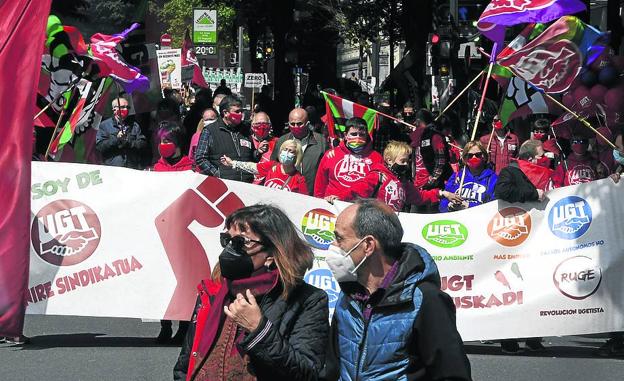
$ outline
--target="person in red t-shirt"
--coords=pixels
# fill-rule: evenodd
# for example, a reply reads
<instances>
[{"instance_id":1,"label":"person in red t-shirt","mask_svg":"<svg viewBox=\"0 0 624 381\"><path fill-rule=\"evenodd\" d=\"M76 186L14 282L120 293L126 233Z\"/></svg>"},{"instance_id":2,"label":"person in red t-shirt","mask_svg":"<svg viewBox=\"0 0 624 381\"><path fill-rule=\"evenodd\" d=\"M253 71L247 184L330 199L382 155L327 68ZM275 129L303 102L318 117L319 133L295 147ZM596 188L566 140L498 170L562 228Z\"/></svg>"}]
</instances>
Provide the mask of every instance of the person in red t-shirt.
<instances>
[{"instance_id":1,"label":"person in red t-shirt","mask_svg":"<svg viewBox=\"0 0 624 381\"><path fill-rule=\"evenodd\" d=\"M269 116L264 112L259 112L254 114L251 124L252 135L252 139L255 149L254 155L258 159L258 163L266 163L271 161L270 157L277 142L278 138L271 135L272 125ZM253 184L262 185L264 181L264 177L259 174L254 176Z\"/></svg>"},{"instance_id":2,"label":"person in red t-shirt","mask_svg":"<svg viewBox=\"0 0 624 381\"><path fill-rule=\"evenodd\" d=\"M179 171L192 170L193 163L189 156L182 154L180 146L184 139L185 134L182 126L175 122L169 122L165 121L160 124L157 134L159 141L158 149L160 157L153 167L153 171L157 171L161 172L168 171Z\"/></svg>"},{"instance_id":3,"label":"person in red t-shirt","mask_svg":"<svg viewBox=\"0 0 624 381\"><path fill-rule=\"evenodd\" d=\"M279 162L269 161L260 163L236 161L224 155L220 160L223 165L254 174L264 177L264 186L267 187L308 195L306 182L304 177L296 168L301 162L303 158L303 150L300 142L294 139L283 141L279 149Z\"/></svg>"},{"instance_id":4,"label":"person in red t-shirt","mask_svg":"<svg viewBox=\"0 0 624 381\"><path fill-rule=\"evenodd\" d=\"M359 181L363 180L374 164L382 163L382 158L380 154L373 150L366 122L362 118L354 117L349 119L346 123L344 140L337 147L326 152L320 162L315 181L314 192L315 197L324 198L330 202L337 199L347 201L354 199L350 188Z\"/></svg>"},{"instance_id":5,"label":"person in red t-shirt","mask_svg":"<svg viewBox=\"0 0 624 381\"><path fill-rule=\"evenodd\" d=\"M351 187L352 198L376 198L388 205L398 212L402 211L406 204L420 205L428 203L438 203L442 197L458 203L462 201L462 197L440 189L422 190L414 185L410 177L410 158L412 151L410 145L404 142L390 141L385 148L383 156L384 163L378 163L374 164L364 180L358 182Z\"/></svg>"},{"instance_id":6,"label":"person in red t-shirt","mask_svg":"<svg viewBox=\"0 0 624 381\"><path fill-rule=\"evenodd\" d=\"M492 122L492 133L484 135L479 139L484 148L485 147L488 152L489 160L494 167L495 173L498 175L503 168L507 167L512 160L513 159L517 158L519 146L519 140L517 136L509 131L508 127L503 125L498 116L495 116Z\"/></svg>"},{"instance_id":7,"label":"person in red t-shirt","mask_svg":"<svg viewBox=\"0 0 624 381\"><path fill-rule=\"evenodd\" d=\"M580 184L593 181L599 179L609 177L609 172L607 168L597 160L588 154L588 149L589 143L588 138L580 136L573 136L571 140L571 153L556 169L552 176L553 185L557 187Z\"/></svg>"}]
</instances>

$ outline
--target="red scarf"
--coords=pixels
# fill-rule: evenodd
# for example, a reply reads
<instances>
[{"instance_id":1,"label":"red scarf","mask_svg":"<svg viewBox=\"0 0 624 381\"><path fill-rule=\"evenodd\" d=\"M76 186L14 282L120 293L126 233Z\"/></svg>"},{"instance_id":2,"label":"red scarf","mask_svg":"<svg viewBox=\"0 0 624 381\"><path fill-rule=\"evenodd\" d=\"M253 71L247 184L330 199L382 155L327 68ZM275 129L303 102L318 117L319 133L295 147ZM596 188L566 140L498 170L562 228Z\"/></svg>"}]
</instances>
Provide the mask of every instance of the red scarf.
<instances>
[{"instance_id":1,"label":"red scarf","mask_svg":"<svg viewBox=\"0 0 624 381\"><path fill-rule=\"evenodd\" d=\"M249 289L255 297L267 294L271 290L276 286L279 280L279 273L277 269L269 271L263 268L255 273L249 278L231 281L226 279L219 291L215 296L210 312L206 320L207 322L202 332L196 332L195 335L202 335L199 348L200 353L208 353L215 339L220 327L224 321L225 315L223 307L229 304L234 297L239 293L245 294L245 290Z\"/></svg>"}]
</instances>

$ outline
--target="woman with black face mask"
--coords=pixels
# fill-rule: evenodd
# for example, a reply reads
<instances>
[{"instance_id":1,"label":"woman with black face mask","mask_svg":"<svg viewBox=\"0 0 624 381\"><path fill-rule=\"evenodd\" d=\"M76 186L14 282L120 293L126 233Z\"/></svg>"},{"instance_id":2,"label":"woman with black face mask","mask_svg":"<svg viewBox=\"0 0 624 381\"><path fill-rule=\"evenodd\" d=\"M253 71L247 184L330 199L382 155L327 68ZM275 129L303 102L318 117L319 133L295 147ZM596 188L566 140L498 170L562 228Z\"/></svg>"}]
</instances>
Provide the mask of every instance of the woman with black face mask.
<instances>
[{"instance_id":1,"label":"woman with black face mask","mask_svg":"<svg viewBox=\"0 0 624 381\"><path fill-rule=\"evenodd\" d=\"M303 282L305 271L312 267L314 257L311 248L300 238L294 225L280 209L267 205L256 205L238 209L225 220L225 230L220 237L223 250L211 278L203 280L198 287L199 295L196 309L177 363L174 369L174 380L316 380L324 362L329 329L328 318L328 298L325 292Z\"/></svg>"},{"instance_id":2,"label":"woman with black face mask","mask_svg":"<svg viewBox=\"0 0 624 381\"><path fill-rule=\"evenodd\" d=\"M461 197L452 193L437 189L423 190L415 187L411 179L411 169L410 160L412 149L406 142L390 141L384 151L383 156L383 164L374 164L364 180L354 184L351 188L353 198L377 198L390 206L397 212L402 211L406 204L421 205L428 203L438 203L443 197L461 203Z\"/></svg>"}]
</instances>

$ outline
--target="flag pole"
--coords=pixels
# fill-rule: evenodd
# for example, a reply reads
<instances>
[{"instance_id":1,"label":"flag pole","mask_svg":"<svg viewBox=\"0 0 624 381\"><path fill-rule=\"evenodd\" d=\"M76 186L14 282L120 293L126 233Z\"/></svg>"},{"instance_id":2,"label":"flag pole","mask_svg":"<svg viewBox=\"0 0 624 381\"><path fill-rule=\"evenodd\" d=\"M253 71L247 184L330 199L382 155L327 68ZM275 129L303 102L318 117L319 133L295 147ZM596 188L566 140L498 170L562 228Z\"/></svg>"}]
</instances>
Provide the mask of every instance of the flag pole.
<instances>
[{"instance_id":1,"label":"flag pole","mask_svg":"<svg viewBox=\"0 0 624 381\"><path fill-rule=\"evenodd\" d=\"M486 150L488 152L488 156L490 151L491 143L493 138L494 132L495 130L493 126L489 137L488 144Z\"/></svg>"},{"instance_id":2,"label":"flag pole","mask_svg":"<svg viewBox=\"0 0 624 381\"><path fill-rule=\"evenodd\" d=\"M485 99L491 75L496 59L498 43L494 41L494 43L490 57L490 61L487 74L482 92L482 94L478 109L477 114L474 125L471 135L470 141L474 141L475 139L477 129ZM465 170L463 170L461 178L459 188L461 195L461 191L465 178Z\"/></svg>"},{"instance_id":3,"label":"flag pole","mask_svg":"<svg viewBox=\"0 0 624 381\"><path fill-rule=\"evenodd\" d=\"M65 106L61 111L53 132L51 139L46 150L45 156L44 157L45 161L48 161L49 154L50 148L55 139L60 125L66 110Z\"/></svg>"},{"instance_id":4,"label":"flag pole","mask_svg":"<svg viewBox=\"0 0 624 381\"><path fill-rule=\"evenodd\" d=\"M34 116L33 121L37 120L45 111L59 100L65 92L72 90L78 83L79 83L80 79L79 77L78 79L74 81L63 91L56 95L54 99L51 101Z\"/></svg>"},{"instance_id":5,"label":"flag pole","mask_svg":"<svg viewBox=\"0 0 624 381\"><path fill-rule=\"evenodd\" d=\"M477 76L449 103L440 113L435 119L436 122L452 105L456 103L465 92L483 75L483 71L481 70Z\"/></svg>"},{"instance_id":6,"label":"flag pole","mask_svg":"<svg viewBox=\"0 0 624 381\"><path fill-rule=\"evenodd\" d=\"M556 104L566 111L571 114L585 126L595 133L596 135L600 137L613 149L617 149L617 147L602 134L598 131L583 117L582 117L560 102L553 97L549 94L545 92L542 92L545 96L549 98L552 102Z\"/></svg>"}]
</instances>

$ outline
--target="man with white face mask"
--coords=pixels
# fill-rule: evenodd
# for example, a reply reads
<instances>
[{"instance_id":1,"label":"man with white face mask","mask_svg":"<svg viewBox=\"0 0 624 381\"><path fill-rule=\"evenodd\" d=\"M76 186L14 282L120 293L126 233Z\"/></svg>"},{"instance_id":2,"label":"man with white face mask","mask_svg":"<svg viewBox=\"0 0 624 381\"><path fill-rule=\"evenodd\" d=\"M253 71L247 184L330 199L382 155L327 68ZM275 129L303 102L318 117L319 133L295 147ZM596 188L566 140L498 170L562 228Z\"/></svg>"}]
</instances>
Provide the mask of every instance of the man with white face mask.
<instances>
[{"instance_id":1,"label":"man with white face mask","mask_svg":"<svg viewBox=\"0 0 624 381\"><path fill-rule=\"evenodd\" d=\"M436 265L430 255L419 246L401 242L403 231L399 219L390 207L377 200L359 200L338 215L335 227L336 240L327 255L326 260L342 290L338 299L333 317L324 380L354 380L358 379L393 380L403 379L424 380L471 380L470 364L464 350L462 340L456 328L454 306L450 297L440 290L440 278Z\"/></svg>"}]
</instances>

